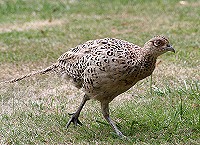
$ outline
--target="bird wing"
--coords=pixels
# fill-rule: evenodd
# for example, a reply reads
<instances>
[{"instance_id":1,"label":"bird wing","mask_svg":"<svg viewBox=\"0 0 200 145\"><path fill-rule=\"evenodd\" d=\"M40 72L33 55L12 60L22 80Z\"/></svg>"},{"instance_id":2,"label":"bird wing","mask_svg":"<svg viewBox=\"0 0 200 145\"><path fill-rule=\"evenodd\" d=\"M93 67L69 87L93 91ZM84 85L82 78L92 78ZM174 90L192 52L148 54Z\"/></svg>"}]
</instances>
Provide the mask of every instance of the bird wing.
<instances>
[{"instance_id":1,"label":"bird wing","mask_svg":"<svg viewBox=\"0 0 200 145\"><path fill-rule=\"evenodd\" d=\"M58 58L58 62L62 62L63 63L63 64L60 65L65 66L65 64L66 63L67 64L71 64L77 61L86 55L92 52L91 51L91 50L96 48L97 47L98 47L102 44L96 40L90 40L86 42L73 48L72 48L68 51L63 54ZM64 64L63 62L65 62Z\"/></svg>"},{"instance_id":2,"label":"bird wing","mask_svg":"<svg viewBox=\"0 0 200 145\"><path fill-rule=\"evenodd\" d=\"M82 75L85 69L89 66L90 60L94 54L91 52L102 45L101 40L103 39L98 39L96 40L90 40L82 44L70 49L70 50L63 54L58 58L58 62L59 66L56 71L58 74L63 75L63 74L69 76L69 78L72 78L76 86L80 87L78 88L82 87L83 80Z\"/></svg>"}]
</instances>

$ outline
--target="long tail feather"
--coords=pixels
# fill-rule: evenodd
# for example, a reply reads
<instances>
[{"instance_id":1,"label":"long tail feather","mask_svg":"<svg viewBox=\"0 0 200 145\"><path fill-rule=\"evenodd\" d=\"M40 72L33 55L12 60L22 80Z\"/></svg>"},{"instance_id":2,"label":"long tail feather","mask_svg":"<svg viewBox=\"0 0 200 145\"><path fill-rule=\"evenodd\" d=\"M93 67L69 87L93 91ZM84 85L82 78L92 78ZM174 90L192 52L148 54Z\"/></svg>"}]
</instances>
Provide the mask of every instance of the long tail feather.
<instances>
[{"instance_id":1,"label":"long tail feather","mask_svg":"<svg viewBox=\"0 0 200 145\"><path fill-rule=\"evenodd\" d=\"M58 64L56 63L44 69L38 71L32 72L28 74L22 76L18 78L13 79L8 81L3 82L5 83L13 83L21 80L25 78L30 77L34 75L40 74L44 74L48 72L53 70L58 67Z\"/></svg>"}]
</instances>

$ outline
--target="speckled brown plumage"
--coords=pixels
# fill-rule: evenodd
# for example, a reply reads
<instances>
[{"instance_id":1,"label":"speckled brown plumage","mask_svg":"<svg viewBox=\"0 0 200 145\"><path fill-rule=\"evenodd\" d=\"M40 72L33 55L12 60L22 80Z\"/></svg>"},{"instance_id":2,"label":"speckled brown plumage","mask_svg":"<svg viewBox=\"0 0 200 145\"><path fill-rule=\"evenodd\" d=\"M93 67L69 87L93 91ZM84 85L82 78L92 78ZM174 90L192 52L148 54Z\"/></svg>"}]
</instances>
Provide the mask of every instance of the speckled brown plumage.
<instances>
[{"instance_id":1,"label":"speckled brown plumage","mask_svg":"<svg viewBox=\"0 0 200 145\"><path fill-rule=\"evenodd\" d=\"M117 96L122 93L126 91L139 81L151 75L154 70L156 62L157 57L162 54L168 51L176 52L171 46L167 38L163 36L156 36L151 39L145 43L143 47L139 47L139 46L129 42L123 40L112 38L108 38L93 40L88 41L80 45L79 45L60 56L60 57L56 63L46 69L23 76L17 79L14 79L7 82L14 82L33 75L40 73L44 74L49 71L53 70L59 74L71 79L76 87L82 88L85 93L85 95L81 104L77 111L72 116L67 125L67 128L72 121L76 125L81 123L78 119L80 112L86 101L90 99L94 99L100 101L103 115L119 136L124 136L117 128L109 116L109 109L108 104Z\"/></svg>"}]
</instances>

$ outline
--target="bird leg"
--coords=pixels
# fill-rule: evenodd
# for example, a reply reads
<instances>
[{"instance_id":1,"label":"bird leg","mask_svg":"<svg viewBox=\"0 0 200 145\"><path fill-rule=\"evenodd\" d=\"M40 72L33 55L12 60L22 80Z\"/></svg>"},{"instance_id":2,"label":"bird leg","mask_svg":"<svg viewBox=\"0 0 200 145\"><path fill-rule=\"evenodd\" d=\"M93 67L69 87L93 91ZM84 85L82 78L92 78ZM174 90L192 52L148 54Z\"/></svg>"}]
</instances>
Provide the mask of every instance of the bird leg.
<instances>
[{"instance_id":1,"label":"bird leg","mask_svg":"<svg viewBox=\"0 0 200 145\"><path fill-rule=\"evenodd\" d=\"M89 98L87 95L84 95L83 99L76 112L74 113L70 113L68 114L72 116L71 117L66 126L68 128L72 121L74 124L75 125L77 126L79 123L79 125L83 125L82 124L79 120L78 118L82 109L86 102L87 100L88 102Z\"/></svg>"},{"instance_id":2,"label":"bird leg","mask_svg":"<svg viewBox=\"0 0 200 145\"><path fill-rule=\"evenodd\" d=\"M126 136L122 134L122 133L117 127L110 117L109 116L109 103L105 102L107 103L101 102L101 107L103 115L106 120L112 127L115 131L118 136L122 138L126 138Z\"/></svg>"}]
</instances>

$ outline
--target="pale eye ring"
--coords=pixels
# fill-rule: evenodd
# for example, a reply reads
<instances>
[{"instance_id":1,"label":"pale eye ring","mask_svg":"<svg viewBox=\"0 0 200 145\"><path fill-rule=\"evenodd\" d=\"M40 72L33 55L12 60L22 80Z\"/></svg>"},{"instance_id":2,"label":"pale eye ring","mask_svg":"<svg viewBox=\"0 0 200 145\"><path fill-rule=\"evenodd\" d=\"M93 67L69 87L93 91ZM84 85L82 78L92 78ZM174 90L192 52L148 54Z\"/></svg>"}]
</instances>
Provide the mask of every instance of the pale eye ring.
<instances>
[{"instance_id":1,"label":"pale eye ring","mask_svg":"<svg viewBox=\"0 0 200 145\"><path fill-rule=\"evenodd\" d=\"M157 47L161 45L163 43L159 40L156 40L156 42L155 40L153 44L155 44L153 45Z\"/></svg>"}]
</instances>

